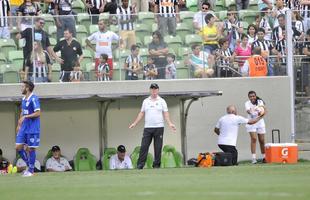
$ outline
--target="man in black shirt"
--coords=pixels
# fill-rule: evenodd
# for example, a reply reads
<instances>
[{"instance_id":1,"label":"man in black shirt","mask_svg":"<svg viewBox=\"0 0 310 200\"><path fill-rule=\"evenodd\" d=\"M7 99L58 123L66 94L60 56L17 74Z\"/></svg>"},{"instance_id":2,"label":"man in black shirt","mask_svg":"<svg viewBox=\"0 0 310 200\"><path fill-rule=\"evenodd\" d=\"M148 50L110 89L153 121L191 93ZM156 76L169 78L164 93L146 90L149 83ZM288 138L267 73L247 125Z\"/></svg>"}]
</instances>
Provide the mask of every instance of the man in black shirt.
<instances>
[{"instance_id":1,"label":"man in black shirt","mask_svg":"<svg viewBox=\"0 0 310 200\"><path fill-rule=\"evenodd\" d=\"M60 81L63 82L69 82L70 78L70 73L73 69L74 65L78 61L80 64L83 58L81 44L74 39L73 39L71 30L67 28L64 32L64 40L59 41L54 48L55 53L56 52L61 51L61 60L62 58L61 67L61 74Z\"/></svg>"},{"instance_id":2,"label":"man in black shirt","mask_svg":"<svg viewBox=\"0 0 310 200\"><path fill-rule=\"evenodd\" d=\"M33 49L33 41L40 41L41 45L44 50L48 51L49 55L55 58L58 62L62 62L61 61L58 57L53 50L50 43L48 34L43 30L44 25L45 23L44 19L39 17L40 18L36 18L35 22L35 26L34 29L30 28L25 29L24 31L19 34L16 35L17 40L22 38L25 39L25 43L23 49L23 54L24 58L23 69L24 71L25 66L25 62L29 56L30 56Z\"/></svg>"}]
</instances>

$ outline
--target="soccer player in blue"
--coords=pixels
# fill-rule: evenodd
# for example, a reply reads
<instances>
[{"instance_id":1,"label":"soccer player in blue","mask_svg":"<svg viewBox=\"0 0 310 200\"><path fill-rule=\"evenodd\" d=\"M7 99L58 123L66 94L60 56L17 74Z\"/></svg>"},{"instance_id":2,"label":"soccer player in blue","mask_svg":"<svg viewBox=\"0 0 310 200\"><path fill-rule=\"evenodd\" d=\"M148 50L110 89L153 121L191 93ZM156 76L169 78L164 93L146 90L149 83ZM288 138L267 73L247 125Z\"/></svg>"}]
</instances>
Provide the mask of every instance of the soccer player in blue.
<instances>
[{"instance_id":1,"label":"soccer player in blue","mask_svg":"<svg viewBox=\"0 0 310 200\"><path fill-rule=\"evenodd\" d=\"M21 111L20 117L18 121L16 140L16 149L21 157L27 164L28 168L24 171L23 176L26 177L33 176L34 172L34 166L36 158L36 148L38 148L40 143L40 103L38 97L32 93L34 88L34 84L30 81L23 81L22 87L21 91L24 96L22 100ZM26 146L27 152L25 149Z\"/></svg>"}]
</instances>

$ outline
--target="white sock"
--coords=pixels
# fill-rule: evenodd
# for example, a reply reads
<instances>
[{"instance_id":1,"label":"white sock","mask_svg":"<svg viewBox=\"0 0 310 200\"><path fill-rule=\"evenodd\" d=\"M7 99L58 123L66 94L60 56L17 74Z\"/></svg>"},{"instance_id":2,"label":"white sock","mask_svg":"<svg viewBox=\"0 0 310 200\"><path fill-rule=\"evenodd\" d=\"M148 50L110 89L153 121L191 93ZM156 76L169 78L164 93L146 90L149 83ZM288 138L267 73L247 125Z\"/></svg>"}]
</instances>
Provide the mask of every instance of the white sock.
<instances>
[{"instance_id":1,"label":"white sock","mask_svg":"<svg viewBox=\"0 0 310 200\"><path fill-rule=\"evenodd\" d=\"M265 158L265 154L262 154L262 157Z\"/></svg>"},{"instance_id":2,"label":"white sock","mask_svg":"<svg viewBox=\"0 0 310 200\"><path fill-rule=\"evenodd\" d=\"M256 154L252 154L252 159L256 159Z\"/></svg>"}]
</instances>

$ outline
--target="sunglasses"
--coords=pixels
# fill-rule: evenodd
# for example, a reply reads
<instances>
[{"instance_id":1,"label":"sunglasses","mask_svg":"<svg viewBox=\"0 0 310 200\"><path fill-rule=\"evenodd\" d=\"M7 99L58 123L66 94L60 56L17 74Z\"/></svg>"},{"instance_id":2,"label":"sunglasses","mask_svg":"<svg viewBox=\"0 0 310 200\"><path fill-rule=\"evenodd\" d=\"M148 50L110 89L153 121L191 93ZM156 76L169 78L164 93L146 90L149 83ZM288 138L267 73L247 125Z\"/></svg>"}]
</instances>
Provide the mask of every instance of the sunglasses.
<instances>
[{"instance_id":1,"label":"sunglasses","mask_svg":"<svg viewBox=\"0 0 310 200\"><path fill-rule=\"evenodd\" d=\"M202 7L203 10L208 10L210 8L208 7Z\"/></svg>"}]
</instances>

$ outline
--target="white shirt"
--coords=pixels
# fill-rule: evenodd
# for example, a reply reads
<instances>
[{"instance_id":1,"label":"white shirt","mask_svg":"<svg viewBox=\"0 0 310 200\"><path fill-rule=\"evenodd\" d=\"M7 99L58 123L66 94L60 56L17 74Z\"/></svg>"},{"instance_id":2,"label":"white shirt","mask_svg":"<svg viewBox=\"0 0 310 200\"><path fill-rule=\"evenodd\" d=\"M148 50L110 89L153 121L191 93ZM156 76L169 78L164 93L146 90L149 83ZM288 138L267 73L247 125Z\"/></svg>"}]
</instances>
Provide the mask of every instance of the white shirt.
<instances>
[{"instance_id":1,"label":"white shirt","mask_svg":"<svg viewBox=\"0 0 310 200\"><path fill-rule=\"evenodd\" d=\"M249 119L247 119L241 116L233 114L227 114L222 117L219 120L216 125L216 128L220 129L220 133L218 139L218 144L236 146L237 139L238 133L238 129L240 124L247 124L249 121Z\"/></svg>"},{"instance_id":2,"label":"white shirt","mask_svg":"<svg viewBox=\"0 0 310 200\"><path fill-rule=\"evenodd\" d=\"M23 159L19 158L16 163L16 167L20 168L23 167L27 167L27 165ZM35 168L40 171L41 171L41 165L39 161L37 159L35 162Z\"/></svg>"},{"instance_id":3,"label":"white shirt","mask_svg":"<svg viewBox=\"0 0 310 200\"><path fill-rule=\"evenodd\" d=\"M193 23L197 23L197 24L200 29L200 30L207 25L205 21L205 16L208 14L212 14L214 17L215 15L213 11L209 11L205 12L200 11L196 13L193 18Z\"/></svg>"},{"instance_id":4,"label":"white shirt","mask_svg":"<svg viewBox=\"0 0 310 200\"><path fill-rule=\"evenodd\" d=\"M64 157L60 157L60 160L59 161L57 160L53 157L52 157L48 159L46 163L46 169L51 169L58 172L62 172L66 171L66 169L67 167L70 171L72 168L69 163Z\"/></svg>"},{"instance_id":5,"label":"white shirt","mask_svg":"<svg viewBox=\"0 0 310 200\"><path fill-rule=\"evenodd\" d=\"M155 128L164 127L164 121L163 112L168 112L166 101L159 96L155 99L157 100L152 100L151 97L145 98L142 105L141 112L145 112L145 128Z\"/></svg>"},{"instance_id":6,"label":"white shirt","mask_svg":"<svg viewBox=\"0 0 310 200\"><path fill-rule=\"evenodd\" d=\"M121 38L115 33L110 31L103 32L97 31L88 37L88 40L91 41L95 41L96 43L96 51L95 56L96 58L100 58L100 55L103 54L107 54L109 58L112 58L112 44L113 40L117 41Z\"/></svg>"},{"instance_id":7,"label":"white shirt","mask_svg":"<svg viewBox=\"0 0 310 200\"><path fill-rule=\"evenodd\" d=\"M246 100L245 107L246 111L250 111L251 114L248 114L248 119L253 119L257 118L259 114L256 108L259 106L264 106L264 102L261 100L257 100L257 105L252 104L250 100L248 100L247 102ZM259 120L257 123L256 123L250 126L252 126L254 125L258 127L261 126L265 127L265 124L264 119Z\"/></svg>"},{"instance_id":8,"label":"white shirt","mask_svg":"<svg viewBox=\"0 0 310 200\"><path fill-rule=\"evenodd\" d=\"M112 156L111 155L110 162L110 169L131 169L133 168L131 160L129 156L127 155L125 155L125 157L123 161L121 161L118 159L118 155L116 154Z\"/></svg>"}]
</instances>

